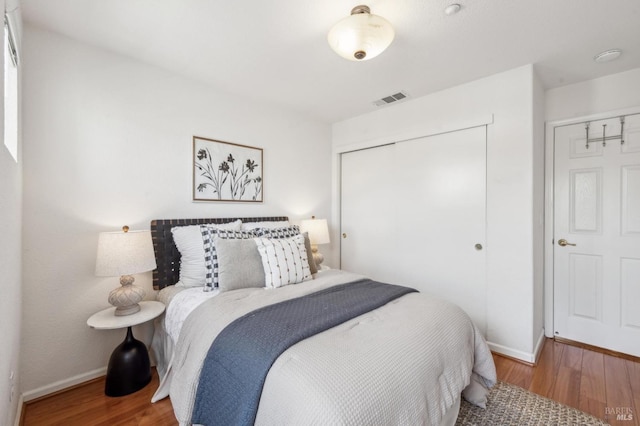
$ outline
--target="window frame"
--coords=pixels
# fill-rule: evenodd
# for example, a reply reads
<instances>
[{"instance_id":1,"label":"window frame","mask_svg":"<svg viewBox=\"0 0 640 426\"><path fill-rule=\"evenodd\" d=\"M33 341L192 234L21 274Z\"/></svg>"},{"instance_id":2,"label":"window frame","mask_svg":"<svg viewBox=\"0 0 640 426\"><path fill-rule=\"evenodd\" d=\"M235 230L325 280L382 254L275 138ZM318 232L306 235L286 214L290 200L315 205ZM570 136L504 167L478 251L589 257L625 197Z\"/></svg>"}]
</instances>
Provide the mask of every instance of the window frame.
<instances>
[{"instance_id":1,"label":"window frame","mask_svg":"<svg viewBox=\"0 0 640 426\"><path fill-rule=\"evenodd\" d=\"M5 54L4 62L3 87L3 98L4 103L3 116L3 136L4 144L16 163L18 162L19 126L19 64L20 64L17 46L11 21L7 13L4 14L4 26L3 47Z\"/></svg>"}]
</instances>

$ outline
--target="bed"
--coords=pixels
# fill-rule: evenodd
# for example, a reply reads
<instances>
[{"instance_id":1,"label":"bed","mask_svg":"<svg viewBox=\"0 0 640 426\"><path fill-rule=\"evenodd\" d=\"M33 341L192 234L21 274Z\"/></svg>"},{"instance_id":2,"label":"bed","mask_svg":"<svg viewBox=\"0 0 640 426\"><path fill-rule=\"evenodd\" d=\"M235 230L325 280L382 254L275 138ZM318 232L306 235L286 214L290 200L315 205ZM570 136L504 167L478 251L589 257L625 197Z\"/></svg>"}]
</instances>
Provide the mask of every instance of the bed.
<instances>
[{"instance_id":1,"label":"bed","mask_svg":"<svg viewBox=\"0 0 640 426\"><path fill-rule=\"evenodd\" d=\"M308 255L309 242L284 216L276 217L157 220L151 221L151 231L158 268L153 272L153 286L159 291L157 297L167 305L166 313L157 320L152 347L161 381L152 402L170 396L176 417L180 424L246 424L269 425L339 424L350 425L407 424L454 425L462 397L479 406L484 406L488 389L497 381L493 359L484 339L467 315L458 307L445 301L401 287L372 282L365 277L341 270L315 271ZM309 299L331 297L318 311L335 309L339 318L308 335L291 329L287 321L297 315L315 315ZM278 264L274 273L269 251L283 247L298 256L287 268ZM347 314L341 304L351 298L377 305ZM301 337L276 350L282 340L290 340L299 333ZM307 323L304 316L291 323ZM273 359L261 359L273 351ZM379 302L369 302L379 293ZM268 367L261 373L259 363Z\"/></svg>"}]
</instances>

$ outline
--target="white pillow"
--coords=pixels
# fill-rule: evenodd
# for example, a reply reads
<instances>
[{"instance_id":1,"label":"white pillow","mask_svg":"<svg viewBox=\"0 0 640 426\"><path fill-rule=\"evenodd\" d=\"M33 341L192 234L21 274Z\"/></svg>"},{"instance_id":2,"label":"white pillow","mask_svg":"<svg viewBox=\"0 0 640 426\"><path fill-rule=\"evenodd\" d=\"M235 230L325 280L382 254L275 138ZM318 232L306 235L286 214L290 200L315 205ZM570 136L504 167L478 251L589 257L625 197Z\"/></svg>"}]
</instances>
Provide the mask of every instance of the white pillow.
<instances>
[{"instance_id":1,"label":"white pillow","mask_svg":"<svg viewBox=\"0 0 640 426\"><path fill-rule=\"evenodd\" d=\"M248 222L242 223L242 230L252 230L258 228L275 228L284 227L289 225L289 221L265 221L261 222Z\"/></svg>"},{"instance_id":2,"label":"white pillow","mask_svg":"<svg viewBox=\"0 0 640 426\"><path fill-rule=\"evenodd\" d=\"M265 275L265 286L268 288L276 288L287 285L300 283L311 278L311 276L305 244L305 240L303 235L298 235L290 238L280 239L254 238L260 254Z\"/></svg>"},{"instance_id":3,"label":"white pillow","mask_svg":"<svg viewBox=\"0 0 640 426\"><path fill-rule=\"evenodd\" d=\"M192 225L188 226L179 226L171 228L173 236L174 242L181 255L180 270L180 280L185 287L197 287L205 285L207 271L205 263L205 256L203 240L200 225ZM219 229L235 230L239 230L241 226L241 220L224 224L210 224L209 226Z\"/></svg>"}]
</instances>

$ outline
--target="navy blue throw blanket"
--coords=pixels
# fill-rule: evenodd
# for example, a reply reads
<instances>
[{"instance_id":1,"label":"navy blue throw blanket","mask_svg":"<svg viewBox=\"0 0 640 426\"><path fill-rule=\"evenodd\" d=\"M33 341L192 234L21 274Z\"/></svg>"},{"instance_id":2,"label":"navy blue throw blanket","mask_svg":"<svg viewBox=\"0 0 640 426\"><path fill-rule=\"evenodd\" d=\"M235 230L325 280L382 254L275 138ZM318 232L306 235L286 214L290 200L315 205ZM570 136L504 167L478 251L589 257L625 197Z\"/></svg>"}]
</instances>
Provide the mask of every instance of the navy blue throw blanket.
<instances>
[{"instance_id":1,"label":"navy blue throw blanket","mask_svg":"<svg viewBox=\"0 0 640 426\"><path fill-rule=\"evenodd\" d=\"M269 370L275 361L286 349L300 341L384 305L401 296L417 290L363 279L358 281L336 286L297 298L260 308L237 319L230 324L216 337L209 350L201 372L192 419L193 423L209 426L254 425L263 386Z\"/></svg>"}]
</instances>

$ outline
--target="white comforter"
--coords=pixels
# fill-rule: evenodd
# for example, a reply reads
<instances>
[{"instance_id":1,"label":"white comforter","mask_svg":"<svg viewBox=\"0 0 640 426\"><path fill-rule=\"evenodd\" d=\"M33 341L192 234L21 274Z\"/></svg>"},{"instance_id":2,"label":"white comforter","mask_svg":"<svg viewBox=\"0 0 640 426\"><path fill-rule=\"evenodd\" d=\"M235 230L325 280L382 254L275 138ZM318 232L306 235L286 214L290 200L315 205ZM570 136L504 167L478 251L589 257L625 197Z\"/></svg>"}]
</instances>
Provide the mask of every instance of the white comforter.
<instances>
[{"instance_id":1,"label":"white comforter","mask_svg":"<svg viewBox=\"0 0 640 426\"><path fill-rule=\"evenodd\" d=\"M283 353L272 366L265 383L256 419L256 425L302 425L306 424L333 425L398 425L439 424L444 414L455 404L464 388L469 384L472 371L482 376L489 386L496 382L495 370L490 352L484 340L467 315L455 305L418 293L411 293L384 306L296 344ZM189 425L202 363L212 342L220 331L236 318L263 306L311 293L328 287L362 278L358 275L333 270L321 272L316 280L273 290L261 289L242 289L221 294L207 301L192 312L184 322L167 377L173 406L178 422Z\"/></svg>"}]
</instances>

